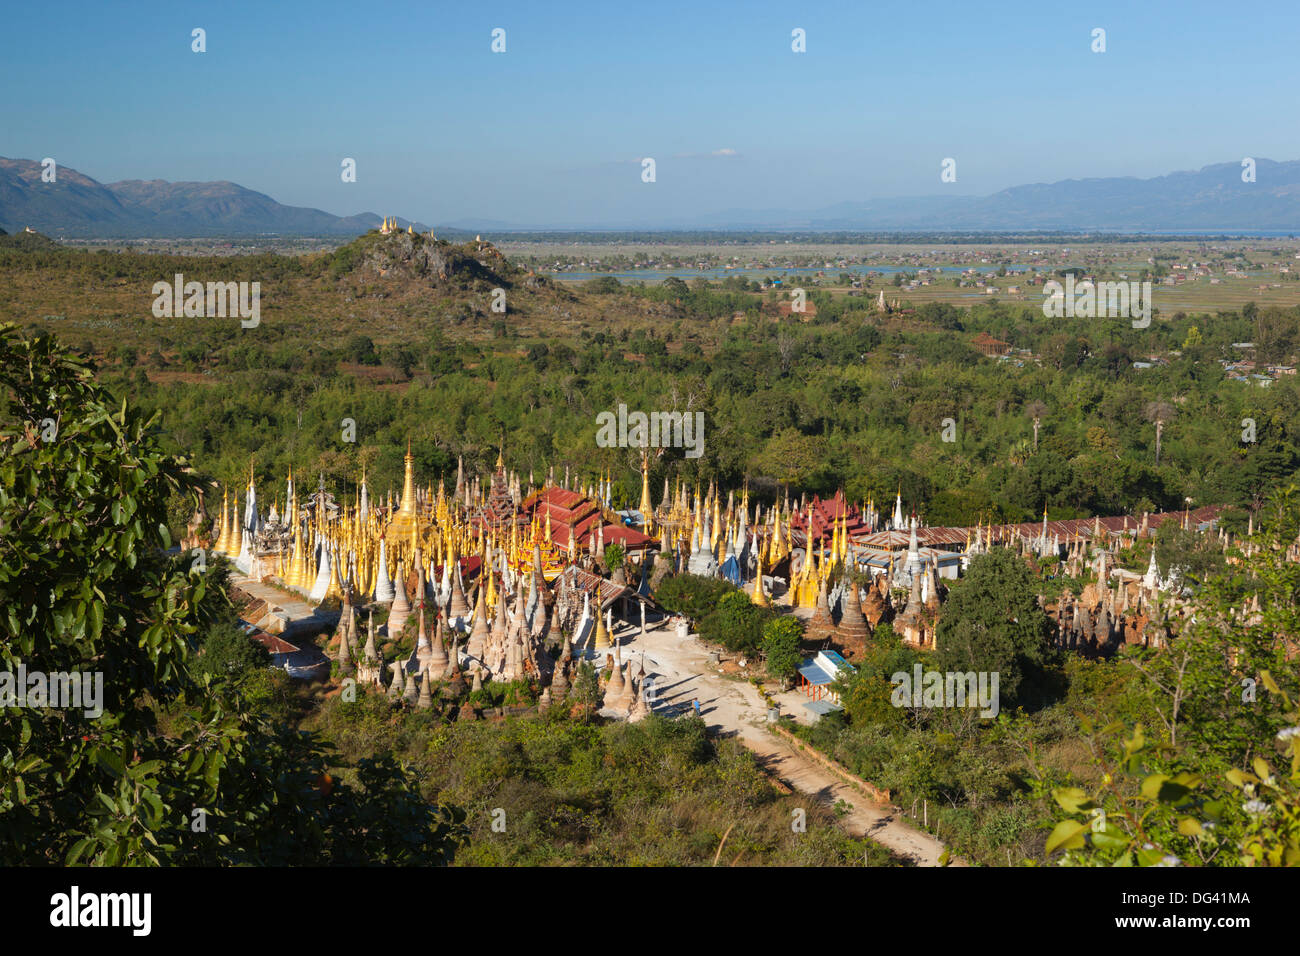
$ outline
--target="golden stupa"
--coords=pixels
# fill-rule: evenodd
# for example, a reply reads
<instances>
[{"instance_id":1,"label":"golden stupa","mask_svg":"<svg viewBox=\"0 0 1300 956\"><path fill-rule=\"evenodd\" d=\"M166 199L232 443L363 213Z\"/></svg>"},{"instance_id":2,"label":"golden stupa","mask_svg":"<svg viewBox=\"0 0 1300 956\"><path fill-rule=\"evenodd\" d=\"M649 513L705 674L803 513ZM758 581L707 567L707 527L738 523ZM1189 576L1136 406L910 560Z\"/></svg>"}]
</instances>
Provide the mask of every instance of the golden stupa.
<instances>
[{"instance_id":1,"label":"golden stupa","mask_svg":"<svg viewBox=\"0 0 1300 956\"><path fill-rule=\"evenodd\" d=\"M427 519L421 520L416 498L413 468L414 462L409 439L408 450L404 458L404 483L400 507L389 523L384 536L390 548L414 542L424 529L421 525L427 524Z\"/></svg>"}]
</instances>

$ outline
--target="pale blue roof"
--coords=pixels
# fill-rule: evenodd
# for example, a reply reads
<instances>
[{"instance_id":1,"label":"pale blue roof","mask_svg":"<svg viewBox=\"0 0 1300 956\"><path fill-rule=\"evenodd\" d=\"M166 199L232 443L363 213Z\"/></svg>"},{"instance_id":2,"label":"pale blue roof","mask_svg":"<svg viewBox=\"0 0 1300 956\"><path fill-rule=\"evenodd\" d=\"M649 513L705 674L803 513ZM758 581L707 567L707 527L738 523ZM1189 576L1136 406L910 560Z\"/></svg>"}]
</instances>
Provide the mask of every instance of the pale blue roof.
<instances>
[{"instance_id":1,"label":"pale blue roof","mask_svg":"<svg viewBox=\"0 0 1300 956\"><path fill-rule=\"evenodd\" d=\"M827 672L814 661L810 660L798 668L799 673L806 679L808 683L817 686L829 685L834 679L834 675Z\"/></svg>"}]
</instances>

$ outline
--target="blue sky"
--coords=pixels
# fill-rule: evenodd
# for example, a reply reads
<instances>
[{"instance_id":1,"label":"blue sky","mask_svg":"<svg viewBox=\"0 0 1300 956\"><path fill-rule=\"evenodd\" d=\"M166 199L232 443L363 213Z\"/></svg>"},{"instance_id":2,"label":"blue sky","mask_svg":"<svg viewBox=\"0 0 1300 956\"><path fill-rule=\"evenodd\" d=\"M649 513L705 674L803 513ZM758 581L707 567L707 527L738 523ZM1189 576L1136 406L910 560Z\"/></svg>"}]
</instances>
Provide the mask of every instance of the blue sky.
<instances>
[{"instance_id":1,"label":"blue sky","mask_svg":"<svg viewBox=\"0 0 1300 956\"><path fill-rule=\"evenodd\" d=\"M232 180L286 202L344 215L368 210L436 224L466 219L548 224L654 222L730 209L813 209L842 201L948 192L981 196L1015 184L1091 176L1150 176L1248 157L1300 159L1300 126L1295 117L1300 6L1293 3L775 3L650 3L230 2L74 2L8 5L0 38L0 155L38 160L48 155L97 179ZM357 159L357 183L340 182L342 158ZM957 159L957 183L939 182L944 157ZM207 53L190 52L193 27L207 30ZM642 183L640 159L656 158L657 182ZM1090 51L1092 28L1106 28L1107 52ZM491 30L506 29L506 53L491 53ZM806 30L807 53L791 52L791 30Z\"/></svg>"}]
</instances>

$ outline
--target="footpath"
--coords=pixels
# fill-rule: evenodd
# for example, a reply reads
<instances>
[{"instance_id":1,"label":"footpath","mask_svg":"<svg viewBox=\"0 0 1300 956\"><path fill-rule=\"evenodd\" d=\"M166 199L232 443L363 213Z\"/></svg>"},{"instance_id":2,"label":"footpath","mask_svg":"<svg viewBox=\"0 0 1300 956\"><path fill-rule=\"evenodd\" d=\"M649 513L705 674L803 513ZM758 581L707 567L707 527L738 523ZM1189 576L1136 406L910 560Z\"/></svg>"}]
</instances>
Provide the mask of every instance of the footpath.
<instances>
[{"instance_id":1,"label":"footpath","mask_svg":"<svg viewBox=\"0 0 1300 956\"><path fill-rule=\"evenodd\" d=\"M654 679L655 711L669 715L687 712L698 699L702 718L712 732L734 736L753 752L764 770L782 783L831 807L842 801L850 807L840 822L851 835L869 838L918 866L937 866L946 846L932 835L909 825L898 808L879 802L791 742L775 734L767 724L767 710L756 688L747 681L725 678L709 658L709 650L692 635L682 639L668 626L653 628L641 636L634 627L620 632L623 661L644 659L646 674ZM949 865L964 866L964 862L951 856Z\"/></svg>"}]
</instances>

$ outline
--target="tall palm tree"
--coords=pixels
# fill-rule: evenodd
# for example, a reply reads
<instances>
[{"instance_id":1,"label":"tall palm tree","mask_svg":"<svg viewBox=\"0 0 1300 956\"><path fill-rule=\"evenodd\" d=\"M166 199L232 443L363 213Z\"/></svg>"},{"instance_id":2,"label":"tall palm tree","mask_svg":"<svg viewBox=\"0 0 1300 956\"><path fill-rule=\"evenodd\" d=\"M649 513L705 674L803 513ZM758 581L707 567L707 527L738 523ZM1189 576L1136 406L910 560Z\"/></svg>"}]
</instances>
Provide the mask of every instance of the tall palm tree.
<instances>
[{"instance_id":1,"label":"tall palm tree","mask_svg":"<svg viewBox=\"0 0 1300 956\"><path fill-rule=\"evenodd\" d=\"M1047 407L1042 401L1034 400L1026 405L1025 409L1025 413L1032 418L1034 433L1033 448L1035 455L1038 447L1038 437L1041 419L1048 411Z\"/></svg>"},{"instance_id":2,"label":"tall palm tree","mask_svg":"<svg viewBox=\"0 0 1300 956\"><path fill-rule=\"evenodd\" d=\"M1155 424L1156 434L1155 464L1159 466L1162 441L1163 426L1174 417L1175 410L1172 404L1164 401L1154 401L1147 403L1144 409L1144 416Z\"/></svg>"}]
</instances>

